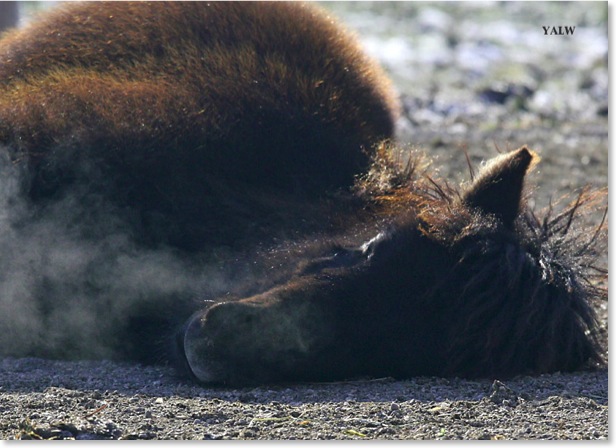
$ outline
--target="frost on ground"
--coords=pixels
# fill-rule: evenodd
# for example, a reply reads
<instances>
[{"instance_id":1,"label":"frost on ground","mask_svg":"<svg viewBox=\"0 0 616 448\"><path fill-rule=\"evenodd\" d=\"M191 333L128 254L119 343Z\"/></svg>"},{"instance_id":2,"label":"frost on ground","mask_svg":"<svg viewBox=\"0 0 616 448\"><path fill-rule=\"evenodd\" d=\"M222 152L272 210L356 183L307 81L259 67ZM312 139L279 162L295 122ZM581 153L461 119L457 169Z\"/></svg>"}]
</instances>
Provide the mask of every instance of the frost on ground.
<instances>
[{"instance_id":1,"label":"frost on ground","mask_svg":"<svg viewBox=\"0 0 616 448\"><path fill-rule=\"evenodd\" d=\"M4 439L304 439L588 439L608 438L607 370L519 378L507 381L468 381L456 379L418 378L407 381L395 381L389 378L320 384L316 383L240 389L204 388L176 380L169 369L112 363L103 361L62 362L33 359L9 360L0 363L0 382L2 386L0 397L0 436Z\"/></svg>"}]
</instances>

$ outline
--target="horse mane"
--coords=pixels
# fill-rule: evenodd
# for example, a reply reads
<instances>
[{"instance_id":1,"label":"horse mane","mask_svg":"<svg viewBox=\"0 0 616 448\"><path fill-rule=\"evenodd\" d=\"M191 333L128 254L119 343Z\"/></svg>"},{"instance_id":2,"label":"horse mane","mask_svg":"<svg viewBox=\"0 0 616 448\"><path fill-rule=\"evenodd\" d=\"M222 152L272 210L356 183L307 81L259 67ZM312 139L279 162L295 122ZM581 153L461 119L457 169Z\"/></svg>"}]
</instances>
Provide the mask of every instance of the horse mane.
<instances>
[{"instance_id":1,"label":"horse mane","mask_svg":"<svg viewBox=\"0 0 616 448\"><path fill-rule=\"evenodd\" d=\"M425 235L455 249L459 259L452 272L442 274L442 280L425 295L425 306L446 308L438 311L453 318L447 320L445 331L449 333L448 366L443 374L464 373L471 377L487 373L504 375L508 372L530 370L535 374L556 369L573 370L586 360L599 365L606 364L599 339L597 318L593 304L607 299L607 269L603 267L607 238L607 190L585 188L576 193L564 196L544 209L536 211L523 201L513 227L509 229L491 215L482 213L464 204L462 190L436 177L425 157L413 151L405 161L384 145L377 153L372 169L356 184L359 194L368 195L381 216L393 216L409 211L413 212L416 228ZM589 223L603 212L599 225ZM461 297L451 298L456 289L463 291Z\"/></svg>"}]
</instances>

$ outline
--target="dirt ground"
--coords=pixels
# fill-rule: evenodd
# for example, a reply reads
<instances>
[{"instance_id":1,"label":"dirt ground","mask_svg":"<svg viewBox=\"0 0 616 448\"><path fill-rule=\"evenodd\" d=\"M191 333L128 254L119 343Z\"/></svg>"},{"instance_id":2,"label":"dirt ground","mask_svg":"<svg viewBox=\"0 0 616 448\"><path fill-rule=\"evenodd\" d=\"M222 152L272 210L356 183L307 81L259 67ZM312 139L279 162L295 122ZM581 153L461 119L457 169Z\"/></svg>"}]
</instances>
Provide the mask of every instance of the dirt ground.
<instances>
[{"instance_id":1,"label":"dirt ground","mask_svg":"<svg viewBox=\"0 0 616 448\"><path fill-rule=\"evenodd\" d=\"M205 388L179 380L170 369L99 361L69 362L10 358L0 359L0 439L426 439L608 439L608 368L519 378L505 381L426 378L398 381L388 378L324 384L297 384L241 389ZM352 28L357 30L368 51L380 59L398 87L406 110L399 124L399 141L432 154L443 177L459 180L468 178L464 148L475 165L496 153L496 146L505 149L527 144L540 154L542 162L529 179L536 189L531 204L539 208L588 184L608 188L608 133L607 2L515 2L487 3L337 2L324 4ZM608 302L595 303L602 327L602 338L607 358ZM576 25L573 36L544 35L543 25ZM597 225L602 216L590 216Z\"/></svg>"}]
</instances>

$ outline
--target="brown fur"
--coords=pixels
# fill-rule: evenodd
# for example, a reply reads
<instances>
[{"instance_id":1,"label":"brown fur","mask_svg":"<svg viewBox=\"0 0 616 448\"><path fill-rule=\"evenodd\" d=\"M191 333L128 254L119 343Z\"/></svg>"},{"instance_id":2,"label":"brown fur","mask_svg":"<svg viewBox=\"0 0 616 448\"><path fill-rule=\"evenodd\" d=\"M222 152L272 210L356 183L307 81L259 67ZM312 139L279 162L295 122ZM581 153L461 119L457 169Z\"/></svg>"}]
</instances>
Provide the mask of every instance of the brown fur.
<instances>
[{"instance_id":1,"label":"brown fur","mask_svg":"<svg viewBox=\"0 0 616 448\"><path fill-rule=\"evenodd\" d=\"M298 197L312 197L353 185L354 177L368 168L376 142L392 137L399 104L390 82L378 65L366 56L353 35L318 7L309 4L276 2L91 2L63 4L24 28L11 32L0 43L0 143L8 146L15 161L28 163L33 175L29 193L34 199L55 196L76 180L97 185L91 189L104 192L117 203L141 211L142 234L173 232L162 240L186 248L208 238L223 243L239 239L248 222L268 221L278 216L282 204L299 204ZM204 221L228 223L228 233L217 224L204 229Z\"/></svg>"},{"instance_id":2,"label":"brown fur","mask_svg":"<svg viewBox=\"0 0 616 448\"><path fill-rule=\"evenodd\" d=\"M107 150L124 163L131 163L132 154L143 164L142 151L152 150L157 164L182 160L184 151L203 151L201 162L215 174L225 173L239 179L276 183L305 188L320 181L336 186L351 184L352 176L367 167L370 147L380 139L392 136L397 104L389 82L378 66L366 57L352 35L313 5L277 3L133 2L93 3L64 5L26 28L7 35L0 45L0 81L7 92L0 97L0 140L15 143L30 157L44 157L49 144L104 142Z\"/></svg>"}]
</instances>

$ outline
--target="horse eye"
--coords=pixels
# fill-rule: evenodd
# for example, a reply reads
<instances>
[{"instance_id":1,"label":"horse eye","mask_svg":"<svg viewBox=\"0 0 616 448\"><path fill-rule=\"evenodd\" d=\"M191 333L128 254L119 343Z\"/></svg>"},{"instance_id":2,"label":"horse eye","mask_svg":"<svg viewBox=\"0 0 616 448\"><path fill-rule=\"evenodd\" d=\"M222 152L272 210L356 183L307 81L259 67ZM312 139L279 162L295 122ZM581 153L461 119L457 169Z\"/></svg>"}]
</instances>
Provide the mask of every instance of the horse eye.
<instances>
[{"instance_id":1,"label":"horse eye","mask_svg":"<svg viewBox=\"0 0 616 448\"><path fill-rule=\"evenodd\" d=\"M367 258L369 261L374 255L378 248L384 240L388 239L388 235L383 231L376 236L362 245L360 248L362 252Z\"/></svg>"}]
</instances>

